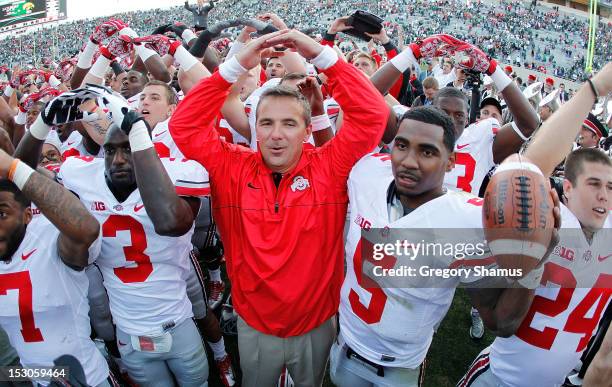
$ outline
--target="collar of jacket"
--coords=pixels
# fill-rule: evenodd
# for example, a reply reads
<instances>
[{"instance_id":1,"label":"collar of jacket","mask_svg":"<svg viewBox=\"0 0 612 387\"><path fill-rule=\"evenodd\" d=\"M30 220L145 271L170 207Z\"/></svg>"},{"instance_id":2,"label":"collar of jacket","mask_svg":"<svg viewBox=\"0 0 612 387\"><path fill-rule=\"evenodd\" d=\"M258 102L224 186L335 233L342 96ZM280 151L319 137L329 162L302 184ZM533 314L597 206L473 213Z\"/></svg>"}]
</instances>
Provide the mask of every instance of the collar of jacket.
<instances>
[{"instance_id":1,"label":"collar of jacket","mask_svg":"<svg viewBox=\"0 0 612 387\"><path fill-rule=\"evenodd\" d=\"M302 152L300 158L296 167L289 171L283 174L283 177L292 176L298 173L311 163L310 153L314 152L314 150L304 149L306 148L302 147ZM258 174L271 176L273 172L266 164L260 149L259 148L257 152L258 164Z\"/></svg>"}]
</instances>

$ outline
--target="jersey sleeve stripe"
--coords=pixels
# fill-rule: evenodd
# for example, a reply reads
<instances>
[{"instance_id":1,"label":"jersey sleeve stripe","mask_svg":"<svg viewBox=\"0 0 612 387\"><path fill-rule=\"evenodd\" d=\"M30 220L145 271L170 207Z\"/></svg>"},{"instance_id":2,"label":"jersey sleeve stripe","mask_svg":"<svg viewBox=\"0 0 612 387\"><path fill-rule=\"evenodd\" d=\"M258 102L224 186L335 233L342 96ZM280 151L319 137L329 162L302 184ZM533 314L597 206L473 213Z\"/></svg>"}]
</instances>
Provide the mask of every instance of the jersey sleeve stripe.
<instances>
[{"instance_id":1,"label":"jersey sleeve stripe","mask_svg":"<svg viewBox=\"0 0 612 387\"><path fill-rule=\"evenodd\" d=\"M192 196L196 197L203 196L209 196L210 194L210 189L209 187L203 188L190 188L181 186L177 186L175 187L176 193L180 196Z\"/></svg>"}]
</instances>

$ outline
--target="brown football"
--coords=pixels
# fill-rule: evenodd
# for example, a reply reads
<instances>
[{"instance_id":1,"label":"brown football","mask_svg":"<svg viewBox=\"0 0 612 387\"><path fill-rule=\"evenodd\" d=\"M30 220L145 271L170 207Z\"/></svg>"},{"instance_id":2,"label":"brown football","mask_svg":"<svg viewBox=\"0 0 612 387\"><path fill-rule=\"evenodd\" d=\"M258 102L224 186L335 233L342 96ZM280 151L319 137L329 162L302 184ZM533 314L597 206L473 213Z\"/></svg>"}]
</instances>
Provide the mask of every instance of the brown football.
<instances>
[{"instance_id":1,"label":"brown football","mask_svg":"<svg viewBox=\"0 0 612 387\"><path fill-rule=\"evenodd\" d=\"M501 164L493 175L485 192L482 215L485 234L489 247L500 268L511 269L522 269L523 276L535 268L544 255L551 240L554 228L553 203L550 193L550 185L537 166L524 157L517 154L510 156Z\"/></svg>"}]
</instances>

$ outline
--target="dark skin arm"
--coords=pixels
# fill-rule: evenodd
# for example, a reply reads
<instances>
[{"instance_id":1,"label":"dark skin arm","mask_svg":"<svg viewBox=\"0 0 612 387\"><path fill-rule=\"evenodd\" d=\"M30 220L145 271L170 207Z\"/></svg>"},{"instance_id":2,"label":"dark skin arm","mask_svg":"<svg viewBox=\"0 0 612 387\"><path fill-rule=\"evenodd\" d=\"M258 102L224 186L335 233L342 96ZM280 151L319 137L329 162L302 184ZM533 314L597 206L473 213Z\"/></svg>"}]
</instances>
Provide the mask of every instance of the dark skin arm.
<instances>
[{"instance_id":1,"label":"dark skin arm","mask_svg":"<svg viewBox=\"0 0 612 387\"><path fill-rule=\"evenodd\" d=\"M514 118L514 121L525 137L529 137L537 128L539 124L539 119L536 112L515 83L511 82L502 92L505 101ZM514 130L511 124L505 124L498 132L493 142L493 154L495 163L500 163L506 158L519 150L524 141Z\"/></svg>"},{"instance_id":2,"label":"dark skin arm","mask_svg":"<svg viewBox=\"0 0 612 387\"><path fill-rule=\"evenodd\" d=\"M90 69L91 68L84 69L77 66L75 66L75 67L70 80L70 88L72 89L76 89L80 87L85 77L88 73Z\"/></svg>"},{"instance_id":3,"label":"dark skin arm","mask_svg":"<svg viewBox=\"0 0 612 387\"><path fill-rule=\"evenodd\" d=\"M58 239L58 252L64 263L75 268L84 268L88 263L89 254L88 249L98 238L100 230L100 225L79 200L76 196L57 183L40 174L35 172L29 178L21 191L41 210L42 214L54 224L60 232ZM0 151L0 171L2 176L7 176L10 166L14 159L3 151Z\"/></svg>"},{"instance_id":4,"label":"dark skin arm","mask_svg":"<svg viewBox=\"0 0 612 387\"><path fill-rule=\"evenodd\" d=\"M142 59L138 55L136 58L133 65L132 69L140 72L144 74L151 73L152 77L155 79L166 83L171 81L171 76L167 68L162 59L159 55L152 55L143 63Z\"/></svg>"},{"instance_id":5,"label":"dark skin arm","mask_svg":"<svg viewBox=\"0 0 612 387\"><path fill-rule=\"evenodd\" d=\"M160 235L177 237L185 234L191 229L199 208L199 199L191 197L181 197L177 195L175 188L154 148L150 148L145 150L133 152L132 157L137 184L146 210L154 225L156 233ZM144 124L141 120L134 125Z\"/></svg>"},{"instance_id":6,"label":"dark skin arm","mask_svg":"<svg viewBox=\"0 0 612 387\"><path fill-rule=\"evenodd\" d=\"M29 133L26 133L21 140L18 145L13 155L16 158L18 158L32 168L36 168L38 164L44 142L44 141L36 138Z\"/></svg>"}]
</instances>

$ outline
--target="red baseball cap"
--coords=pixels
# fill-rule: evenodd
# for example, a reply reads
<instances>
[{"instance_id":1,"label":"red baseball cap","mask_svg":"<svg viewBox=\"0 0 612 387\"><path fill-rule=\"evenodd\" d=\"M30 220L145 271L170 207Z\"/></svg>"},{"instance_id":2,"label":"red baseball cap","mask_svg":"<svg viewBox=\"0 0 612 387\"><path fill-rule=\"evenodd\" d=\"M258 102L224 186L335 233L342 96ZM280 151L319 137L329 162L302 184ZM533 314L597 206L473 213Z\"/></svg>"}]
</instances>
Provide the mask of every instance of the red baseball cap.
<instances>
[{"instance_id":1,"label":"red baseball cap","mask_svg":"<svg viewBox=\"0 0 612 387\"><path fill-rule=\"evenodd\" d=\"M535 81L537 78L534 74L529 74L528 79L531 80Z\"/></svg>"},{"instance_id":2,"label":"red baseball cap","mask_svg":"<svg viewBox=\"0 0 612 387\"><path fill-rule=\"evenodd\" d=\"M509 72L513 72L513 68L509 65L505 67L505 70Z\"/></svg>"},{"instance_id":3,"label":"red baseball cap","mask_svg":"<svg viewBox=\"0 0 612 387\"><path fill-rule=\"evenodd\" d=\"M554 79L553 79L549 77L547 78L546 78L545 82L550 85L554 85Z\"/></svg>"}]
</instances>

